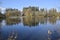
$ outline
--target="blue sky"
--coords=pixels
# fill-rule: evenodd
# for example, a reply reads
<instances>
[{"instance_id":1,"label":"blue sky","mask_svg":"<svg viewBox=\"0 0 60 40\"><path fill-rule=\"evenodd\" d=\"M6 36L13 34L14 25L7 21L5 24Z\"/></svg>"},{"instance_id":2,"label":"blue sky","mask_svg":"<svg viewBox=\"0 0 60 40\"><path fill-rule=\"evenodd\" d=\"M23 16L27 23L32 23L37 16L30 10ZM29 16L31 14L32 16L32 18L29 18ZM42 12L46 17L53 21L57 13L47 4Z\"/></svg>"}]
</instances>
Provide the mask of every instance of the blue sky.
<instances>
[{"instance_id":1,"label":"blue sky","mask_svg":"<svg viewBox=\"0 0 60 40\"><path fill-rule=\"evenodd\" d=\"M32 6L36 6L40 8L45 8L49 9L52 8L56 8L60 7L60 0L0 0L1 3L2 1L2 4L0 4L1 7L6 8L16 8L22 10L24 6L25 7Z\"/></svg>"}]
</instances>

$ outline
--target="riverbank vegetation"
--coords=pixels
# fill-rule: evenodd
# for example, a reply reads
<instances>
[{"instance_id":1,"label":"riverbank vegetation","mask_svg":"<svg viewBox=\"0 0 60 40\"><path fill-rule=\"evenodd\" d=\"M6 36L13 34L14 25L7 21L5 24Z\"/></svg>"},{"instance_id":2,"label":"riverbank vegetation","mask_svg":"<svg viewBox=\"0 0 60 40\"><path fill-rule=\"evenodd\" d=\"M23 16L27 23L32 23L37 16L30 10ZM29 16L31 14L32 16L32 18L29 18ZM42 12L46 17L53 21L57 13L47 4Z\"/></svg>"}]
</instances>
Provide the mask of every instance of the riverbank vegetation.
<instances>
[{"instance_id":1,"label":"riverbank vegetation","mask_svg":"<svg viewBox=\"0 0 60 40\"><path fill-rule=\"evenodd\" d=\"M60 11L56 11L58 10L56 8L52 8L48 10L49 9L43 8L39 9L39 7L34 7L28 6L30 7L24 7L22 11L19 10L14 8L15 9L10 8L6 8L5 12L4 13L3 15L1 11L0 12L0 19L3 18L11 18L9 17L13 18L16 18L25 16L30 17L60 17Z\"/></svg>"},{"instance_id":2,"label":"riverbank vegetation","mask_svg":"<svg viewBox=\"0 0 60 40\"><path fill-rule=\"evenodd\" d=\"M5 15L0 12L0 19L5 19L6 18Z\"/></svg>"}]
</instances>

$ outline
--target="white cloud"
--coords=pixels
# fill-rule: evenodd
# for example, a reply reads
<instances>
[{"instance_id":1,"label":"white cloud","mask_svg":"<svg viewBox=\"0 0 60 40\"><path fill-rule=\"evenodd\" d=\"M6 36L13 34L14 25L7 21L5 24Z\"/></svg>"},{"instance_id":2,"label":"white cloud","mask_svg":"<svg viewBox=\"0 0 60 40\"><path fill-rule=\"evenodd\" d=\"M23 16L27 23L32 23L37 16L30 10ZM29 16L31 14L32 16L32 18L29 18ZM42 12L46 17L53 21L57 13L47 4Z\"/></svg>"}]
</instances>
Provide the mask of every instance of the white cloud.
<instances>
[{"instance_id":1,"label":"white cloud","mask_svg":"<svg viewBox=\"0 0 60 40\"><path fill-rule=\"evenodd\" d=\"M5 10L5 8L1 7L0 8L1 10Z\"/></svg>"},{"instance_id":2,"label":"white cloud","mask_svg":"<svg viewBox=\"0 0 60 40\"><path fill-rule=\"evenodd\" d=\"M4 13L4 12L6 8L0 7L2 13Z\"/></svg>"}]
</instances>

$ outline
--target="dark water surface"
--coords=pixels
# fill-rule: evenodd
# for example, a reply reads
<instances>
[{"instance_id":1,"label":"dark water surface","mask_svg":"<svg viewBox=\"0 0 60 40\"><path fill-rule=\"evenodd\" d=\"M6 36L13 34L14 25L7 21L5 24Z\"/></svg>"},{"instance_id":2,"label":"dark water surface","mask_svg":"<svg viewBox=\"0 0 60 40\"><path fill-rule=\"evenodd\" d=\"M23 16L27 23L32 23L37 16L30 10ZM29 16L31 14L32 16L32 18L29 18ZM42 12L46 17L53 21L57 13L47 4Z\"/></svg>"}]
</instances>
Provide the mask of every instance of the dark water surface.
<instances>
[{"instance_id":1,"label":"dark water surface","mask_svg":"<svg viewBox=\"0 0 60 40\"><path fill-rule=\"evenodd\" d=\"M60 19L56 17L42 18L44 17L26 17L22 18L18 18L14 19L9 18L2 20L0 20L0 40L60 40Z\"/></svg>"}]
</instances>

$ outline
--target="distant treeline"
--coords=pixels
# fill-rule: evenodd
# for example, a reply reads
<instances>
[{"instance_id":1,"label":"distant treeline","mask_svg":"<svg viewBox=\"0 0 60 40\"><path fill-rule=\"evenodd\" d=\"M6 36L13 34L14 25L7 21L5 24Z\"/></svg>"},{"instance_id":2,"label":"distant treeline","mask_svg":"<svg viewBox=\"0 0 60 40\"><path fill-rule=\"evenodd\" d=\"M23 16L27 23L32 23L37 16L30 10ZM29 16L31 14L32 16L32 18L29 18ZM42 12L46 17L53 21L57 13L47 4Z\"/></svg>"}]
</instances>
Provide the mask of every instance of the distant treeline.
<instances>
[{"instance_id":1,"label":"distant treeline","mask_svg":"<svg viewBox=\"0 0 60 40\"><path fill-rule=\"evenodd\" d=\"M44 8L39 9L39 7L31 7L30 5L29 7L24 7L22 11L19 10L18 9L6 8L5 12L2 14L2 12L0 11L0 18L7 18L12 16L13 17L14 16L18 17L18 16L43 16L43 17L53 17L54 16L56 17L56 16L60 16L60 12L57 11L57 9L54 8L52 8L48 10ZM1 10L1 9L0 10Z\"/></svg>"}]
</instances>

